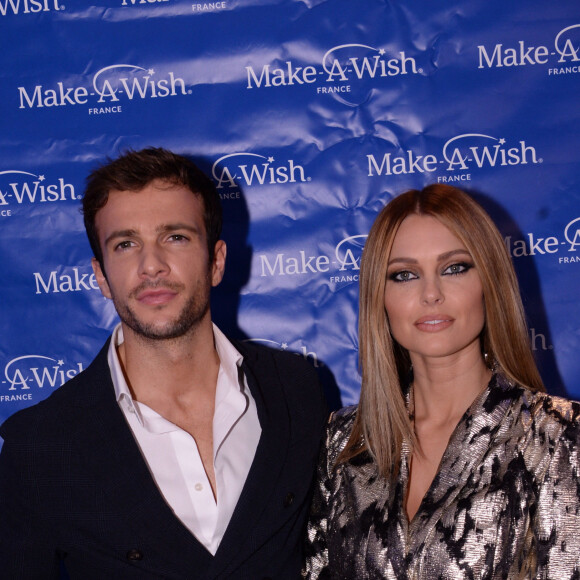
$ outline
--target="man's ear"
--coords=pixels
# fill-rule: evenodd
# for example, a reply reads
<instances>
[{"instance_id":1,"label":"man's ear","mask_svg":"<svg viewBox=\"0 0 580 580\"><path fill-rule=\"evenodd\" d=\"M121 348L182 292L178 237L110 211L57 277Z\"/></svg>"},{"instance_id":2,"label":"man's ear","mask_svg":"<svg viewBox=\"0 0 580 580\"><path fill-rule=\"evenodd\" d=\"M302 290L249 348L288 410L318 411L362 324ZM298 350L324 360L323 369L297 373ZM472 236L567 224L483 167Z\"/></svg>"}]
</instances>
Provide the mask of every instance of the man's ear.
<instances>
[{"instance_id":1,"label":"man's ear","mask_svg":"<svg viewBox=\"0 0 580 580\"><path fill-rule=\"evenodd\" d=\"M95 277L102 294L107 298L111 299L112 297L108 283L105 275L98 260L93 257L91 263Z\"/></svg>"},{"instance_id":2,"label":"man's ear","mask_svg":"<svg viewBox=\"0 0 580 580\"><path fill-rule=\"evenodd\" d=\"M223 278L225 270L225 266L226 256L227 250L225 241L219 240L216 244L214 248L214 254L212 266L212 286L216 287L220 283Z\"/></svg>"}]
</instances>

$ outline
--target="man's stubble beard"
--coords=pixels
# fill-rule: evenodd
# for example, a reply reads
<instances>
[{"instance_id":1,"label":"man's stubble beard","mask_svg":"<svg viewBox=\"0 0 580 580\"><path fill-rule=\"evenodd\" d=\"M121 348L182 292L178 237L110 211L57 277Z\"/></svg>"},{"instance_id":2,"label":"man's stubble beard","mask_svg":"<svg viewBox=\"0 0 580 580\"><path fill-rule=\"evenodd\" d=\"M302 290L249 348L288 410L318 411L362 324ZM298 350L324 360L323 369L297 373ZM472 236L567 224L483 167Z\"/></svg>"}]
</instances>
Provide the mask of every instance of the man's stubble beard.
<instances>
[{"instance_id":1,"label":"man's stubble beard","mask_svg":"<svg viewBox=\"0 0 580 580\"><path fill-rule=\"evenodd\" d=\"M120 302L112 293L112 299L116 310L122 322L138 336L144 339L153 341L158 340L172 340L180 338L194 331L210 310L210 290L211 286L210 271L205 278L196 285L193 293L175 319L166 322L160 328L155 322L147 323L142 321L128 304ZM181 283L142 283L129 294L130 299L146 288L167 288L179 292L186 288Z\"/></svg>"}]
</instances>

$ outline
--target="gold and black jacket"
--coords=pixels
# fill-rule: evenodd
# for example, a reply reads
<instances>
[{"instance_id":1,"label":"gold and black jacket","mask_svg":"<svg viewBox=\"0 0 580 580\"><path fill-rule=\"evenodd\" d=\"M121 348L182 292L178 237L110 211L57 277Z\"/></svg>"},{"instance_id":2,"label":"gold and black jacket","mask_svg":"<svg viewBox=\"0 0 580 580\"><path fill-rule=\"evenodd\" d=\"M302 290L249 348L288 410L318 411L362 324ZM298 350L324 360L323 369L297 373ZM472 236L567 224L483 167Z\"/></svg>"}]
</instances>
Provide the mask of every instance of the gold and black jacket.
<instances>
[{"instance_id":1,"label":"gold and black jacket","mask_svg":"<svg viewBox=\"0 0 580 580\"><path fill-rule=\"evenodd\" d=\"M525 389L496 374L486 389L472 404L453 432L437 473L414 518L409 522L403 505L408 477L409 446L403 444L400 469L396 480L379 477L373 459L366 452L335 468L336 458L348 440L356 412L356 406L336 412L330 423L318 470L318 481L307 532L306 557L303 579L382 579L453 580L464 579L561 579L580 578L580 404Z\"/></svg>"}]
</instances>

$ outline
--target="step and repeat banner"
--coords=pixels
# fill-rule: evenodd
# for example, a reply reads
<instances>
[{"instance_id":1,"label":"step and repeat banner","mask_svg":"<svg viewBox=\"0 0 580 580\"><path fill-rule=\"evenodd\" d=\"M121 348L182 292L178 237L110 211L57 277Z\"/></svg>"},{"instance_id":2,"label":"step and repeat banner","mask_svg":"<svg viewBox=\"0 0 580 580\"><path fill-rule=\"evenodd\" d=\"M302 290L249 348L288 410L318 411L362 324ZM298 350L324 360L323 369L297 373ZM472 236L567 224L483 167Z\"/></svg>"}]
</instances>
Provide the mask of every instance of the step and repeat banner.
<instances>
[{"instance_id":1,"label":"step and repeat banner","mask_svg":"<svg viewBox=\"0 0 580 580\"><path fill-rule=\"evenodd\" d=\"M225 0L214 2L175 0L0 0L0 251L2 270L0 293L0 420L45 398L88 365L117 321L113 306L101 296L90 266L91 255L79 210L86 174L100 162L128 150L160 145L193 158L215 181L225 210L224 238L229 246L226 278L213 296L214 319L230 336L264 343L308 359L319 370L332 407L357 402L360 383L357 356L357 297L361 252L373 220L385 203L401 192L436 182L456 185L475 195L497 222L518 272L529 320L531 342L549 392L580 398L580 9L579 1L419 0Z\"/></svg>"}]
</instances>

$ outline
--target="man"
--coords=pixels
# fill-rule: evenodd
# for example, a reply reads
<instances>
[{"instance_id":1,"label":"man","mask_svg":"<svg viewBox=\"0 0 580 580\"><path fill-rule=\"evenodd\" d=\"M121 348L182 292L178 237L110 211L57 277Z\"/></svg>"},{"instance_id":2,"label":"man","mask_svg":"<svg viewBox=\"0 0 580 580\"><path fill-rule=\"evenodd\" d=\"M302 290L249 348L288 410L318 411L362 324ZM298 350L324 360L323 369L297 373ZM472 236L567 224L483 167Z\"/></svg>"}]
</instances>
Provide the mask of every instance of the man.
<instances>
[{"instance_id":1,"label":"man","mask_svg":"<svg viewBox=\"0 0 580 580\"><path fill-rule=\"evenodd\" d=\"M0 460L0 578L29 580L55 578L63 568L71 579L295 579L300 575L302 537L326 407L313 368L295 355L229 341L210 320L210 288L219 284L225 271L226 245L221 239L221 206L213 183L191 161L160 148L128 153L91 173L83 200L84 222L94 255L92 265L103 296L112 299L121 321L91 365L44 401L9 418L0 430L4 443Z\"/></svg>"}]
</instances>

